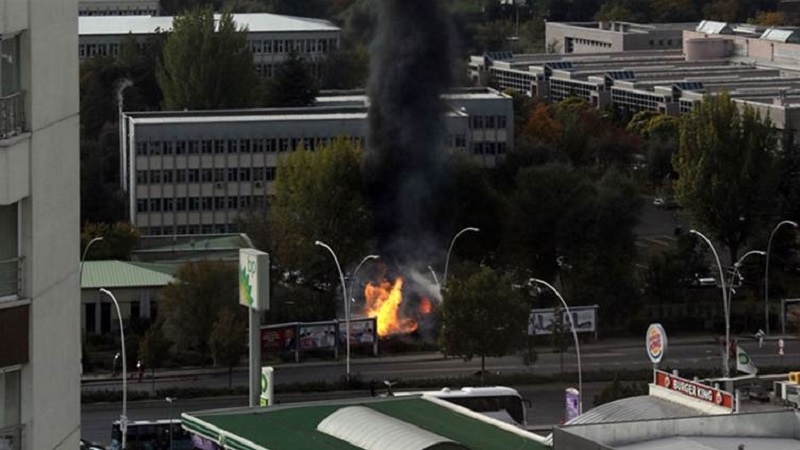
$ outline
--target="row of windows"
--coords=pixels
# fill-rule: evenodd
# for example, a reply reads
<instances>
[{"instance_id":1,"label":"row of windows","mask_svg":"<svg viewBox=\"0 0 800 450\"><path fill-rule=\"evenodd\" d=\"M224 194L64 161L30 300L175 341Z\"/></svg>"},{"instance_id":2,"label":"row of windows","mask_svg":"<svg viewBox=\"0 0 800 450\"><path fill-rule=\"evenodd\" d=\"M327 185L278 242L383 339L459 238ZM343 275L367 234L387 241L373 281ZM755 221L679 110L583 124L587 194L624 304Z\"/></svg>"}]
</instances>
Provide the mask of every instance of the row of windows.
<instances>
[{"instance_id":1,"label":"row of windows","mask_svg":"<svg viewBox=\"0 0 800 450\"><path fill-rule=\"evenodd\" d=\"M251 182L272 181L275 179L276 167L258 167L254 168L244 167L237 168L191 169L137 170L136 175L137 184L187 183L234 182L240 181L243 182Z\"/></svg>"},{"instance_id":2,"label":"row of windows","mask_svg":"<svg viewBox=\"0 0 800 450\"><path fill-rule=\"evenodd\" d=\"M107 43L103 44L79 44L79 58L81 59L96 56L114 56L118 55L120 47L119 43ZM143 46L139 45L140 49Z\"/></svg>"},{"instance_id":3,"label":"row of windows","mask_svg":"<svg viewBox=\"0 0 800 450\"><path fill-rule=\"evenodd\" d=\"M150 7L152 8L110 9L79 9L79 16L154 16L158 15L158 7Z\"/></svg>"},{"instance_id":4,"label":"row of windows","mask_svg":"<svg viewBox=\"0 0 800 450\"><path fill-rule=\"evenodd\" d=\"M486 154L487 155L502 155L506 153L506 142L473 142L472 145L472 153L478 155Z\"/></svg>"},{"instance_id":5,"label":"row of windows","mask_svg":"<svg viewBox=\"0 0 800 450\"><path fill-rule=\"evenodd\" d=\"M657 111L659 106L665 104L665 97L656 95L612 88L612 101L615 106L624 106L633 111L639 111L643 110L652 111Z\"/></svg>"},{"instance_id":6,"label":"row of windows","mask_svg":"<svg viewBox=\"0 0 800 450\"><path fill-rule=\"evenodd\" d=\"M576 96L590 102L592 97L591 93L597 91L597 86L595 85L585 84L569 80L551 78L549 79L550 89L550 98L553 102L557 102L571 96Z\"/></svg>"},{"instance_id":7,"label":"row of windows","mask_svg":"<svg viewBox=\"0 0 800 450\"><path fill-rule=\"evenodd\" d=\"M188 225L166 226L143 227L139 227L139 230L142 235L175 235L198 234L216 234L233 233L237 232L237 228L235 224L207 224L203 225Z\"/></svg>"},{"instance_id":8,"label":"row of windows","mask_svg":"<svg viewBox=\"0 0 800 450\"><path fill-rule=\"evenodd\" d=\"M161 212L209 211L237 210L243 209L263 207L265 203L263 196L205 196L201 197L161 198L153 198L137 199L136 204L136 213Z\"/></svg>"},{"instance_id":9,"label":"row of windows","mask_svg":"<svg viewBox=\"0 0 800 450\"><path fill-rule=\"evenodd\" d=\"M501 129L505 129L507 125L507 120L506 116L481 116L475 115L470 117L470 122L471 128L476 129L494 129L496 128Z\"/></svg>"},{"instance_id":10,"label":"row of windows","mask_svg":"<svg viewBox=\"0 0 800 450\"><path fill-rule=\"evenodd\" d=\"M338 39L301 39L285 40L281 39L275 40L260 40L256 39L248 40L251 50L255 54L286 54L294 52L299 54L314 53L325 53L335 50L338 46Z\"/></svg>"},{"instance_id":11,"label":"row of windows","mask_svg":"<svg viewBox=\"0 0 800 450\"><path fill-rule=\"evenodd\" d=\"M535 82L537 78L535 74L531 73L522 73L514 71L499 70L491 67L490 72L492 81L500 90L512 89L521 93L530 93L531 88L531 84Z\"/></svg>"},{"instance_id":12,"label":"row of windows","mask_svg":"<svg viewBox=\"0 0 800 450\"><path fill-rule=\"evenodd\" d=\"M154 155L218 154L257 153L268 153L285 152L299 148L310 150L324 145L328 145L336 138L332 137L316 137L312 138L279 138L257 139L210 139L200 140L136 141L136 152L137 156ZM351 138L351 141L357 142L363 147L366 139L362 138Z\"/></svg>"},{"instance_id":13,"label":"row of windows","mask_svg":"<svg viewBox=\"0 0 800 450\"><path fill-rule=\"evenodd\" d=\"M608 48L612 47L611 43L604 42L596 40L580 38L574 38L574 43L579 45L595 47Z\"/></svg>"}]
</instances>

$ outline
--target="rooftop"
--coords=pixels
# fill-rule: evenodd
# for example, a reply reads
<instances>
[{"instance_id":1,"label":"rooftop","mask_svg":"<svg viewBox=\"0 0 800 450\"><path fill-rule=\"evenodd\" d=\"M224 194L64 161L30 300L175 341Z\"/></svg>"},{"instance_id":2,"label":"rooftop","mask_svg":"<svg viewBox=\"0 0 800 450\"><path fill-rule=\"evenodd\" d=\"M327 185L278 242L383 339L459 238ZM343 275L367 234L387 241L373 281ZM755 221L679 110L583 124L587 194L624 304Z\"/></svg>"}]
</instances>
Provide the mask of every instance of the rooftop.
<instances>
[{"instance_id":1,"label":"rooftop","mask_svg":"<svg viewBox=\"0 0 800 450\"><path fill-rule=\"evenodd\" d=\"M173 274L177 271L177 266L166 264L154 264L113 260L100 260L96 261L84 261L81 283L81 289L116 288L157 287L165 286L174 281Z\"/></svg>"},{"instance_id":2,"label":"rooftop","mask_svg":"<svg viewBox=\"0 0 800 450\"><path fill-rule=\"evenodd\" d=\"M79 16L79 36L125 35L147 35L162 31L172 31L173 16ZM238 26L247 28L250 33L283 32L339 31L339 28L329 21L262 13L256 14L233 14L233 19ZM214 18L218 20L221 16L217 13Z\"/></svg>"}]
</instances>

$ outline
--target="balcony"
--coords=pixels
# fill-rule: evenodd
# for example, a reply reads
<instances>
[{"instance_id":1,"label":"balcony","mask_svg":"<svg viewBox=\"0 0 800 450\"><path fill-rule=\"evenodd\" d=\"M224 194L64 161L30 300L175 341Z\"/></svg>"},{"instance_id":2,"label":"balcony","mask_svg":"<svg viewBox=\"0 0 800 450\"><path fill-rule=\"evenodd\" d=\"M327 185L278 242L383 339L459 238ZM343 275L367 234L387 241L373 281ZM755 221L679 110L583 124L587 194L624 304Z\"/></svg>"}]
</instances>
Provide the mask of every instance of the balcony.
<instances>
[{"instance_id":1,"label":"balcony","mask_svg":"<svg viewBox=\"0 0 800 450\"><path fill-rule=\"evenodd\" d=\"M19 450L23 447L21 445L22 429L20 425L9 426L11 427L0 428L0 449Z\"/></svg>"},{"instance_id":2,"label":"balcony","mask_svg":"<svg viewBox=\"0 0 800 450\"><path fill-rule=\"evenodd\" d=\"M23 298L23 258L19 257L0 261L0 301L5 300L13 300Z\"/></svg>"},{"instance_id":3,"label":"balcony","mask_svg":"<svg viewBox=\"0 0 800 450\"><path fill-rule=\"evenodd\" d=\"M23 132L25 127L24 95L24 91L19 91L10 95L0 97L0 140L7 139Z\"/></svg>"}]
</instances>

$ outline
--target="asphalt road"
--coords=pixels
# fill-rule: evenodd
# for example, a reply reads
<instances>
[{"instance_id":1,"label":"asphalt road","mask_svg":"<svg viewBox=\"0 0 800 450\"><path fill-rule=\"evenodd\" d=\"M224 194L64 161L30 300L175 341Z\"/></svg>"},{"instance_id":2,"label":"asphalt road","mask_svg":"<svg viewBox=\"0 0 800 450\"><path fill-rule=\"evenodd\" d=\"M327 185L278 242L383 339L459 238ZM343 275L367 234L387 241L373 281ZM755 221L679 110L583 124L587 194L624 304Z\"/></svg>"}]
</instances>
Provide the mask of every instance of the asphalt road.
<instances>
[{"instance_id":1,"label":"asphalt road","mask_svg":"<svg viewBox=\"0 0 800 450\"><path fill-rule=\"evenodd\" d=\"M397 388L402 388L402 380L418 378L447 377L472 374L479 369L479 361L465 362L459 359L444 359L434 354L418 355L411 361L406 358L374 358L354 359L351 370L365 379L381 380L386 379L401 380ZM560 383L532 386L514 386L527 398L532 399L532 407L528 410L529 424L536 425L556 424L563 420L565 387L577 387L575 354L571 353L564 356L565 370L570 375ZM133 420L179 417L179 412L246 406L246 397L228 397L204 399L178 400L172 408L164 401L129 402L128 417ZM582 370L648 368L652 366L646 356L643 345L611 347L601 344L585 344L582 348ZM718 348L708 339L708 343L672 344L661 366L681 369L685 376L691 377L691 368L719 367L721 363ZM332 361L282 365L276 367L276 384L300 381L331 380L344 375L344 364ZM110 438L110 423L120 415L121 403L83 405L82 413L82 434L84 438L104 443ZM800 341L787 340L783 362L777 354L777 342L768 340L761 349L756 342L742 340L741 344L748 352L757 366L764 366L784 363L800 367ZM532 367L524 366L518 357L492 358L487 361L487 369L503 373L528 372L551 374L560 372L559 354L541 353L537 364ZM191 376L184 375L157 380L156 387L179 386L226 386L228 381L225 374ZM278 394L275 400L282 403L369 395L368 391L303 394ZM586 383L583 387L584 408L589 410L593 397L609 383ZM83 389L118 389L122 383L118 379L84 384ZM234 373L234 384L246 385L246 372L240 370ZM129 383L129 389L150 389L150 381Z\"/></svg>"}]
</instances>

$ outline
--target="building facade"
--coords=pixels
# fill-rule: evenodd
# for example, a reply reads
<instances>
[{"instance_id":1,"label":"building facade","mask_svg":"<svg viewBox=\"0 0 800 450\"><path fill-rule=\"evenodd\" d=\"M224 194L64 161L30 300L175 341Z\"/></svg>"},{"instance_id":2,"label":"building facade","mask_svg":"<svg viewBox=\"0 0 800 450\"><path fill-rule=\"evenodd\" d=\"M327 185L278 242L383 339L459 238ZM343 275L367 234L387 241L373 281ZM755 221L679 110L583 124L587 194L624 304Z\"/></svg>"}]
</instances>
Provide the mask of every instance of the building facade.
<instances>
[{"instance_id":1,"label":"building facade","mask_svg":"<svg viewBox=\"0 0 800 450\"><path fill-rule=\"evenodd\" d=\"M77 2L73 0L46 1L38 0L4 0L0 17L0 448L18 450L78 449L80 433L80 325L78 260L79 256L79 122L77 36Z\"/></svg>"},{"instance_id":2,"label":"building facade","mask_svg":"<svg viewBox=\"0 0 800 450\"><path fill-rule=\"evenodd\" d=\"M643 24L618 21L600 21L596 22L545 22L545 41L555 53L565 53L592 54L600 52L613 52L680 49L682 45L682 30L693 29L696 24L692 23Z\"/></svg>"},{"instance_id":3,"label":"building facade","mask_svg":"<svg viewBox=\"0 0 800 450\"><path fill-rule=\"evenodd\" d=\"M269 14L234 14L233 18L238 27L247 27L247 39L254 56L255 71L262 77L272 77L277 66L285 61L292 52L302 57L316 70L324 60L327 54L338 49L340 44L340 29L330 22L318 19L309 19ZM115 57L126 40L133 39L140 46L146 46L149 39L159 32L171 31L174 17L170 16L117 16L113 17L85 16L79 18L80 36L78 51L80 60L98 55Z\"/></svg>"},{"instance_id":4,"label":"building facade","mask_svg":"<svg viewBox=\"0 0 800 450\"><path fill-rule=\"evenodd\" d=\"M127 180L131 221L145 234L199 234L234 232L236 220L242 211L254 208L263 208L274 191L273 185L280 155L300 148L310 150L342 137L364 145L367 134L367 98L361 92L344 95L321 96L314 107L232 111L137 113L126 113L125 121L128 132L126 164L121 178ZM486 166L493 166L513 145L513 106L511 97L490 89L472 89L445 95L449 107L444 119L445 126L443 147L448 151L468 154Z\"/></svg>"},{"instance_id":5,"label":"building facade","mask_svg":"<svg viewBox=\"0 0 800 450\"><path fill-rule=\"evenodd\" d=\"M160 12L160 5L159 0L79 0L78 4L80 16L123 16L134 15L157 16Z\"/></svg>"}]
</instances>

